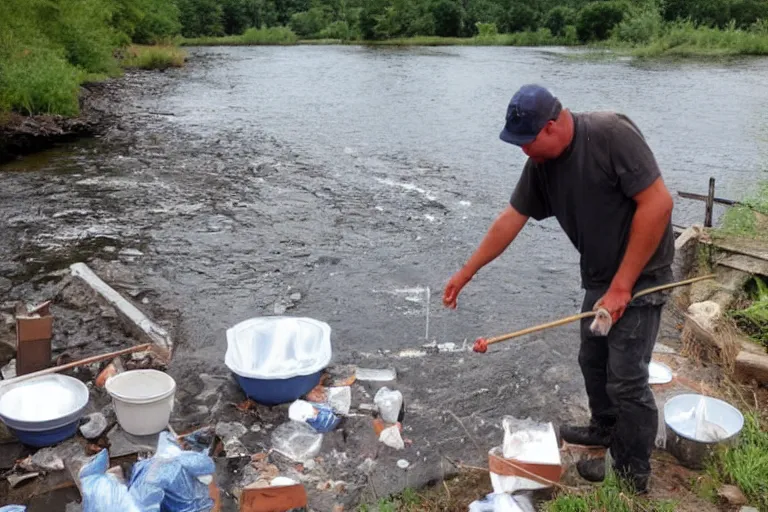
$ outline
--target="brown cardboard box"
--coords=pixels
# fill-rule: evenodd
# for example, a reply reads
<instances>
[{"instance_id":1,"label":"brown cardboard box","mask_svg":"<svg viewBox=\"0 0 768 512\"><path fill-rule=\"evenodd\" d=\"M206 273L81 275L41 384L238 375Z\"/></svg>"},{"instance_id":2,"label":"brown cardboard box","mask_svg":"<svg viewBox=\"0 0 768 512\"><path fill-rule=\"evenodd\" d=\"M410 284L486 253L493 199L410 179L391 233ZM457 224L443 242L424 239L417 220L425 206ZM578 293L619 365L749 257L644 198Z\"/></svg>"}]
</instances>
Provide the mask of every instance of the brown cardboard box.
<instances>
[{"instance_id":1,"label":"brown cardboard box","mask_svg":"<svg viewBox=\"0 0 768 512\"><path fill-rule=\"evenodd\" d=\"M17 308L16 315L17 354L16 367L17 376L48 368L51 361L51 341L53 333L53 317L50 312L50 301L29 310L25 307L21 306Z\"/></svg>"}]
</instances>

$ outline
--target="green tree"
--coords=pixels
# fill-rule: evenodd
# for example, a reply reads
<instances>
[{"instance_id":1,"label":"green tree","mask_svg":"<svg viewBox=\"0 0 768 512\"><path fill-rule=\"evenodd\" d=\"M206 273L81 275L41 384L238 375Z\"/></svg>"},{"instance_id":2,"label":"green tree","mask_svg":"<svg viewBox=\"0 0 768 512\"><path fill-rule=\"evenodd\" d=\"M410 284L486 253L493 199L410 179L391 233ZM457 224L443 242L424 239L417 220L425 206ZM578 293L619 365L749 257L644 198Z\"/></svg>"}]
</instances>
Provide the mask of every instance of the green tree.
<instances>
[{"instance_id":1,"label":"green tree","mask_svg":"<svg viewBox=\"0 0 768 512\"><path fill-rule=\"evenodd\" d=\"M579 39L583 42L587 42L595 40L604 40L609 36L612 29L623 20L625 14L628 8L627 4L619 1L599 1L586 4L579 12L577 18L576 26Z\"/></svg>"},{"instance_id":2,"label":"green tree","mask_svg":"<svg viewBox=\"0 0 768 512\"><path fill-rule=\"evenodd\" d=\"M515 3L509 10L507 14L507 30L510 32L535 31L538 27L538 14L531 6Z\"/></svg>"},{"instance_id":3,"label":"green tree","mask_svg":"<svg viewBox=\"0 0 768 512\"><path fill-rule=\"evenodd\" d=\"M439 0L432 6L432 15L434 18L435 34L444 37L457 37L461 34L463 25L464 11L461 5L456 0Z\"/></svg>"},{"instance_id":4,"label":"green tree","mask_svg":"<svg viewBox=\"0 0 768 512\"><path fill-rule=\"evenodd\" d=\"M564 35L566 26L574 24L576 19L576 12L573 8L566 6L558 6L549 10L544 17L543 26L549 29L553 35L558 36Z\"/></svg>"},{"instance_id":5,"label":"green tree","mask_svg":"<svg viewBox=\"0 0 768 512\"><path fill-rule=\"evenodd\" d=\"M155 0L149 7L144 16L135 29L133 38L134 42L141 44L151 44L178 35L181 31L180 12L174 0Z\"/></svg>"}]
</instances>

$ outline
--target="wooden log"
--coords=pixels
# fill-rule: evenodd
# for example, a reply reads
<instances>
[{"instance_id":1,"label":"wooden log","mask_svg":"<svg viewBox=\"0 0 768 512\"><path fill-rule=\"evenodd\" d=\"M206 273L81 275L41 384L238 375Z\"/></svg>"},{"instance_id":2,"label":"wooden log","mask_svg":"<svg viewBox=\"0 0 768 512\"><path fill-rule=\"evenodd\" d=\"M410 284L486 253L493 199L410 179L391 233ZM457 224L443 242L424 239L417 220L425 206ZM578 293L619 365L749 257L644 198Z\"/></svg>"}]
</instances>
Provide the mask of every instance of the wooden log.
<instances>
[{"instance_id":1,"label":"wooden log","mask_svg":"<svg viewBox=\"0 0 768 512\"><path fill-rule=\"evenodd\" d=\"M688 192L678 191L677 195L683 198L701 201L707 201L709 196L698 194ZM743 204L737 201L723 198L714 197L713 200L714 203L719 204L730 206L735 206Z\"/></svg>"},{"instance_id":2,"label":"wooden log","mask_svg":"<svg viewBox=\"0 0 768 512\"><path fill-rule=\"evenodd\" d=\"M115 308L121 318L136 336L140 337L144 342L154 343L161 353L160 355L169 362L173 348L173 344L169 333L151 320L135 306L102 280L84 263L75 263L70 266L72 275L81 279L109 304Z\"/></svg>"},{"instance_id":3,"label":"wooden log","mask_svg":"<svg viewBox=\"0 0 768 512\"><path fill-rule=\"evenodd\" d=\"M768 354L755 354L751 352L743 351L737 355L735 365L735 373L737 378L743 381L750 381L754 379L760 384L768 384Z\"/></svg>"}]
</instances>

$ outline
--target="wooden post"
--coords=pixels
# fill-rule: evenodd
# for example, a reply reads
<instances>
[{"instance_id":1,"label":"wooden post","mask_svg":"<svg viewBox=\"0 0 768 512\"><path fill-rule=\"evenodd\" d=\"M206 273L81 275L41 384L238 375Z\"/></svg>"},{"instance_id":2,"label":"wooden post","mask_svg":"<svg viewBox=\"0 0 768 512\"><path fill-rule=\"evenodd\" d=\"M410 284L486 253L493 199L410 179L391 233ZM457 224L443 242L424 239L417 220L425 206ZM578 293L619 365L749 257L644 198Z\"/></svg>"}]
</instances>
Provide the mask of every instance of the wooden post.
<instances>
[{"instance_id":1,"label":"wooden post","mask_svg":"<svg viewBox=\"0 0 768 512\"><path fill-rule=\"evenodd\" d=\"M705 217L704 226L708 228L712 226L712 218L714 201L715 189L715 178L710 176L709 183L709 188L708 195L706 200L705 213Z\"/></svg>"}]
</instances>

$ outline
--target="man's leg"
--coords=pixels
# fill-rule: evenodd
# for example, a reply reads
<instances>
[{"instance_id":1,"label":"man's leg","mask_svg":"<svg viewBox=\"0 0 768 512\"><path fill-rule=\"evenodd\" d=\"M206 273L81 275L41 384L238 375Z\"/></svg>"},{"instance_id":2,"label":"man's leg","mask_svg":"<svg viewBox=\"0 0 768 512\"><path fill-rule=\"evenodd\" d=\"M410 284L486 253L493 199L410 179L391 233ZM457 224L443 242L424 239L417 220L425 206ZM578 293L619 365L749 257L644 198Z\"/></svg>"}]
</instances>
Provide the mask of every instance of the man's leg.
<instances>
[{"instance_id":1,"label":"man's leg","mask_svg":"<svg viewBox=\"0 0 768 512\"><path fill-rule=\"evenodd\" d=\"M617 408L615 424L610 448L617 475L629 477L630 482L639 491L645 491L651 471L650 459L658 428L658 413L654 397L648 382L648 369L659 328L662 305L644 305L628 308L620 321L612 328L607 337L608 345L608 358L607 393Z\"/></svg>"},{"instance_id":2,"label":"man's leg","mask_svg":"<svg viewBox=\"0 0 768 512\"><path fill-rule=\"evenodd\" d=\"M589 329L592 319L581 319L581 343L579 355L579 363L583 376L591 414L591 420L589 426L577 426L565 425L560 430L562 439L573 444L591 445L608 447L610 443L611 431L616 420L616 408L607 392L609 351L607 337L594 336ZM591 311L594 304L600 297L599 293L587 291L582 307L582 311Z\"/></svg>"}]
</instances>

